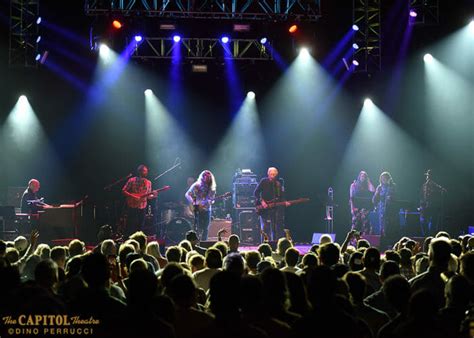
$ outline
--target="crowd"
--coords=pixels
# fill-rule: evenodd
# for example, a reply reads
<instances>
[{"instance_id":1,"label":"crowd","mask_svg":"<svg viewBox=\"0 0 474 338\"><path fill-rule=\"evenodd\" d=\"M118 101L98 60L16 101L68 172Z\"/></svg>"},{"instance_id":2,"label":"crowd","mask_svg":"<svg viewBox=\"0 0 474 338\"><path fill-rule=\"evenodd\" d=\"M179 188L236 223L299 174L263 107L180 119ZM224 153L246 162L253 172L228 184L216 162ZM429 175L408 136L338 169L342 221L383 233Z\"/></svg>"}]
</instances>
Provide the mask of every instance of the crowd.
<instances>
[{"instance_id":1,"label":"crowd","mask_svg":"<svg viewBox=\"0 0 474 338\"><path fill-rule=\"evenodd\" d=\"M169 337L185 338L192 337L368 337L472 337L474 314L472 306L474 275L474 237L467 235L452 239L448 233L442 232L419 243L404 236L389 250L381 252L364 239L354 238L354 231L349 232L341 245L332 242L330 236L323 236L320 242L303 255L295 248L290 238L279 238L275 250L267 243L262 243L256 251L239 251L239 236L231 235L227 241L219 241L209 248L201 247L195 233L191 230L179 245L168 247L162 255L159 242L148 242L144 233L138 231L120 244L108 238L89 251L80 240L72 240L68 246L53 246L38 242L40 234L33 232L29 239L21 236L11 242L0 241L0 317L24 315L66 315L97 320L94 336ZM0 337L12 336L2 320Z\"/></svg>"}]
</instances>

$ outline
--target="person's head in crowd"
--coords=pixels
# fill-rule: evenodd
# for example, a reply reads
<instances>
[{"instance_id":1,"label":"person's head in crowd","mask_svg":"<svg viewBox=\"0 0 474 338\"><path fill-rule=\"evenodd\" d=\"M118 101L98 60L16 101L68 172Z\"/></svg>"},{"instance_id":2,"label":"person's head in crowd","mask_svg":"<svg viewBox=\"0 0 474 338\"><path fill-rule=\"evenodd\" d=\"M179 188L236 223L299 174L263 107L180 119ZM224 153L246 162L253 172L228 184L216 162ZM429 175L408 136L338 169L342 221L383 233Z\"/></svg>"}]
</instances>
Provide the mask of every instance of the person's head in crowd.
<instances>
[{"instance_id":1,"label":"person's head in crowd","mask_svg":"<svg viewBox=\"0 0 474 338\"><path fill-rule=\"evenodd\" d=\"M473 298L473 291L472 286L469 282L464 276L460 275L453 275L448 281L445 286L445 293L446 307L458 307L462 309L467 309L468 305L472 302Z\"/></svg>"},{"instance_id":2,"label":"person's head in crowd","mask_svg":"<svg viewBox=\"0 0 474 338\"><path fill-rule=\"evenodd\" d=\"M386 279L383 285L383 293L386 300L398 313L406 313L411 293L410 286L406 278L400 275L392 275Z\"/></svg>"},{"instance_id":3,"label":"person's head in crowd","mask_svg":"<svg viewBox=\"0 0 474 338\"><path fill-rule=\"evenodd\" d=\"M467 278L467 280L472 284L470 285L474 285L474 251L470 251L462 255L460 261L460 274Z\"/></svg>"},{"instance_id":4,"label":"person's head in crowd","mask_svg":"<svg viewBox=\"0 0 474 338\"><path fill-rule=\"evenodd\" d=\"M6 252L6 248L7 248L5 241L1 240L0 241L0 258L4 257Z\"/></svg>"},{"instance_id":5,"label":"person's head in crowd","mask_svg":"<svg viewBox=\"0 0 474 338\"><path fill-rule=\"evenodd\" d=\"M193 250L193 248L191 242L185 239L183 240L179 243L179 247L180 247L184 249L188 252Z\"/></svg>"},{"instance_id":6,"label":"person's head in crowd","mask_svg":"<svg viewBox=\"0 0 474 338\"><path fill-rule=\"evenodd\" d=\"M36 266L34 273L34 277L36 284L43 288L54 293L56 285L58 281L58 266L52 259L46 259L39 262Z\"/></svg>"},{"instance_id":7,"label":"person's head in crowd","mask_svg":"<svg viewBox=\"0 0 474 338\"><path fill-rule=\"evenodd\" d=\"M312 269L318 266L319 262L318 256L314 253L313 252L309 252L305 254L302 259L302 265L304 269Z\"/></svg>"},{"instance_id":8,"label":"person's head in crowd","mask_svg":"<svg viewBox=\"0 0 474 338\"><path fill-rule=\"evenodd\" d=\"M349 267L351 271L358 271L363 270L364 267L363 262L363 253L360 252L360 251L356 251L352 253L349 259Z\"/></svg>"},{"instance_id":9,"label":"person's head in crowd","mask_svg":"<svg viewBox=\"0 0 474 338\"><path fill-rule=\"evenodd\" d=\"M222 268L222 256L221 251L220 251L216 248L211 247L206 251L205 256L205 264L207 268L212 269L217 269Z\"/></svg>"},{"instance_id":10,"label":"person's head in crowd","mask_svg":"<svg viewBox=\"0 0 474 338\"><path fill-rule=\"evenodd\" d=\"M228 254L228 247L226 243L222 241L218 242L217 242L211 247L213 247L217 249L221 252L221 256L224 257Z\"/></svg>"},{"instance_id":11,"label":"person's head in crowd","mask_svg":"<svg viewBox=\"0 0 474 338\"><path fill-rule=\"evenodd\" d=\"M87 284L89 288L95 289L99 289L107 287L109 282L110 276L110 269L109 264L105 256L99 253L92 253L84 257L81 272L82 276L84 280Z\"/></svg>"},{"instance_id":12,"label":"person's head in crowd","mask_svg":"<svg viewBox=\"0 0 474 338\"><path fill-rule=\"evenodd\" d=\"M162 258L162 255L161 255L159 243L156 241L152 241L147 244L146 250L146 254L150 255L158 259L158 258Z\"/></svg>"},{"instance_id":13,"label":"person's head in crowd","mask_svg":"<svg viewBox=\"0 0 474 338\"><path fill-rule=\"evenodd\" d=\"M429 236L425 238L423 242L423 252L428 253L430 244L433 238L432 236Z\"/></svg>"},{"instance_id":14,"label":"person's head in crowd","mask_svg":"<svg viewBox=\"0 0 474 338\"><path fill-rule=\"evenodd\" d=\"M361 304L365 296L367 286L365 277L361 274L357 272L348 272L344 275L343 279L347 284L349 291L351 300L353 304Z\"/></svg>"},{"instance_id":15,"label":"person's head in crowd","mask_svg":"<svg viewBox=\"0 0 474 338\"><path fill-rule=\"evenodd\" d=\"M311 246L309 251L314 253L317 254L318 250L320 245L318 244L314 244Z\"/></svg>"},{"instance_id":16,"label":"person's head in crowd","mask_svg":"<svg viewBox=\"0 0 474 338\"><path fill-rule=\"evenodd\" d=\"M134 261L142 258L142 256L138 253L130 253L126 256L125 261L125 266L129 275L131 272L131 266Z\"/></svg>"},{"instance_id":17,"label":"person's head in crowd","mask_svg":"<svg viewBox=\"0 0 474 338\"><path fill-rule=\"evenodd\" d=\"M380 253L378 249L374 247L369 247L364 253L363 260L364 268L368 270L372 270L378 272L380 268Z\"/></svg>"},{"instance_id":18,"label":"person's head in crowd","mask_svg":"<svg viewBox=\"0 0 474 338\"><path fill-rule=\"evenodd\" d=\"M162 287L166 289L169 285L172 279L177 276L185 274L185 272L183 268L179 263L172 262L168 264L167 264L163 270L162 274L160 279Z\"/></svg>"},{"instance_id":19,"label":"person's head in crowd","mask_svg":"<svg viewBox=\"0 0 474 338\"><path fill-rule=\"evenodd\" d=\"M240 317L239 309L240 299L239 293L238 291L240 287L240 277L233 273L228 271L220 271L211 277L209 293L210 309L218 322L223 319L230 318L236 319ZM229 290L235 290L235 292L229 292Z\"/></svg>"},{"instance_id":20,"label":"person's head in crowd","mask_svg":"<svg viewBox=\"0 0 474 338\"><path fill-rule=\"evenodd\" d=\"M241 254L233 252L227 255L224 259L223 266L224 270L229 271L237 275L238 276L242 276L245 270L245 262Z\"/></svg>"},{"instance_id":21,"label":"person's head in crowd","mask_svg":"<svg viewBox=\"0 0 474 338\"><path fill-rule=\"evenodd\" d=\"M369 248L371 246L369 241L366 239L359 239L357 242L357 244L356 249L358 250L362 248Z\"/></svg>"},{"instance_id":22,"label":"person's head in crowd","mask_svg":"<svg viewBox=\"0 0 474 338\"><path fill-rule=\"evenodd\" d=\"M75 239L71 241L68 246L69 250L69 255L71 258L76 256L81 255L85 252L85 243L77 239Z\"/></svg>"},{"instance_id":23,"label":"person's head in crowd","mask_svg":"<svg viewBox=\"0 0 474 338\"><path fill-rule=\"evenodd\" d=\"M186 256L184 261L186 264L190 265L190 261L193 256L198 255L200 254L197 251L193 250L190 251L186 252Z\"/></svg>"},{"instance_id":24,"label":"person's head in crowd","mask_svg":"<svg viewBox=\"0 0 474 338\"><path fill-rule=\"evenodd\" d=\"M108 240L104 240L101 244L100 251L103 255L107 257L110 256L115 256L117 255L117 251L115 243L112 239L106 239Z\"/></svg>"},{"instance_id":25,"label":"person's head in crowd","mask_svg":"<svg viewBox=\"0 0 474 338\"><path fill-rule=\"evenodd\" d=\"M435 238L442 238L442 237L448 240L450 239L450 236L448 232L444 231L440 231L436 234Z\"/></svg>"},{"instance_id":26,"label":"person's head in crowd","mask_svg":"<svg viewBox=\"0 0 474 338\"><path fill-rule=\"evenodd\" d=\"M328 234L325 234L321 235L320 239L320 243L318 244L323 245L329 243L330 243L334 242L332 241L332 237Z\"/></svg>"},{"instance_id":27,"label":"person's head in crowd","mask_svg":"<svg viewBox=\"0 0 474 338\"><path fill-rule=\"evenodd\" d=\"M287 249L285 253L285 257L284 259L286 266L291 267L295 267L298 263L298 262L300 255L299 251L296 248L292 247L288 249Z\"/></svg>"},{"instance_id":28,"label":"person's head in crowd","mask_svg":"<svg viewBox=\"0 0 474 338\"><path fill-rule=\"evenodd\" d=\"M66 271L65 269L66 274L66 278L70 278L76 276L81 272L82 262L82 258L79 256L75 256L68 260L68 261L66 265Z\"/></svg>"},{"instance_id":29,"label":"person's head in crowd","mask_svg":"<svg viewBox=\"0 0 474 338\"><path fill-rule=\"evenodd\" d=\"M271 246L267 243L263 243L258 246L258 251L262 256L263 257L271 257L272 255L272 250Z\"/></svg>"},{"instance_id":30,"label":"person's head in crowd","mask_svg":"<svg viewBox=\"0 0 474 338\"><path fill-rule=\"evenodd\" d=\"M196 231L192 230L190 230L186 233L185 238L186 240L190 242L193 248L197 245L199 244L199 239L197 235Z\"/></svg>"},{"instance_id":31,"label":"person's head in crowd","mask_svg":"<svg viewBox=\"0 0 474 338\"><path fill-rule=\"evenodd\" d=\"M464 235L461 240L462 249L463 253L468 251L469 250L468 245L468 243L471 237L470 235ZM1 257L1 253L0 255Z\"/></svg>"},{"instance_id":32,"label":"person's head in crowd","mask_svg":"<svg viewBox=\"0 0 474 338\"><path fill-rule=\"evenodd\" d=\"M427 271L430 264L429 258L426 256L424 256L420 258L415 262L415 274L418 275Z\"/></svg>"},{"instance_id":33,"label":"person's head in crowd","mask_svg":"<svg viewBox=\"0 0 474 338\"><path fill-rule=\"evenodd\" d=\"M129 239L124 242L125 244L129 244L133 245L134 248L136 253L140 253L141 252L140 245L138 241L134 239Z\"/></svg>"},{"instance_id":34,"label":"person's head in crowd","mask_svg":"<svg viewBox=\"0 0 474 338\"><path fill-rule=\"evenodd\" d=\"M463 252L461 242L455 239L451 239L450 241L452 253L457 257L459 258Z\"/></svg>"},{"instance_id":35,"label":"person's head in crowd","mask_svg":"<svg viewBox=\"0 0 474 338\"><path fill-rule=\"evenodd\" d=\"M474 249L474 236L470 236L468 240L467 246L467 250L470 251Z\"/></svg>"},{"instance_id":36,"label":"person's head in crowd","mask_svg":"<svg viewBox=\"0 0 474 338\"><path fill-rule=\"evenodd\" d=\"M286 238L279 238L277 242L277 254L281 256L282 257L284 257L284 255L287 249L293 246L291 242Z\"/></svg>"},{"instance_id":37,"label":"person's head in crowd","mask_svg":"<svg viewBox=\"0 0 474 338\"><path fill-rule=\"evenodd\" d=\"M408 313L409 318L414 319L425 319L423 318L434 319L438 312L438 303L430 290L425 289L421 289L414 292L411 296L409 300Z\"/></svg>"},{"instance_id":38,"label":"person's head in crowd","mask_svg":"<svg viewBox=\"0 0 474 338\"><path fill-rule=\"evenodd\" d=\"M25 253L28 248L28 246L29 244L27 239L23 236L18 236L14 241L14 246L18 251L20 254L21 255Z\"/></svg>"},{"instance_id":39,"label":"person's head in crowd","mask_svg":"<svg viewBox=\"0 0 474 338\"><path fill-rule=\"evenodd\" d=\"M329 267L333 265L338 263L340 258L340 251L338 246L334 243L326 243L328 244L321 245L318 250L318 255L320 262L321 265L329 266Z\"/></svg>"},{"instance_id":40,"label":"person's head in crowd","mask_svg":"<svg viewBox=\"0 0 474 338\"><path fill-rule=\"evenodd\" d=\"M400 265L401 262L401 258L400 253L394 250L386 250L385 253L385 260L388 261L393 261Z\"/></svg>"},{"instance_id":41,"label":"person's head in crowd","mask_svg":"<svg viewBox=\"0 0 474 338\"><path fill-rule=\"evenodd\" d=\"M66 259L67 259L66 255L66 251L65 247L61 246L56 246L51 249L50 256L50 257L58 266L58 267L64 270L65 269Z\"/></svg>"},{"instance_id":42,"label":"person's head in crowd","mask_svg":"<svg viewBox=\"0 0 474 338\"><path fill-rule=\"evenodd\" d=\"M141 253L145 253L147 244L147 237L145 233L141 231L138 231L134 233L128 238L135 240L139 243L139 249L137 252Z\"/></svg>"},{"instance_id":43,"label":"person's head in crowd","mask_svg":"<svg viewBox=\"0 0 474 338\"><path fill-rule=\"evenodd\" d=\"M8 247L6 250L6 252L5 257L10 264L15 264L20 258L20 254L16 248L12 247Z\"/></svg>"},{"instance_id":44,"label":"person's head in crowd","mask_svg":"<svg viewBox=\"0 0 474 338\"><path fill-rule=\"evenodd\" d=\"M331 266L331 268L334 272L336 275L336 276L338 279L343 277L346 273L350 271L349 267L345 264L341 263L337 263L337 264Z\"/></svg>"},{"instance_id":45,"label":"person's head in crowd","mask_svg":"<svg viewBox=\"0 0 474 338\"><path fill-rule=\"evenodd\" d=\"M189 261L189 264L193 273L197 271L202 270L204 267L205 260L204 256L203 256L199 254L196 254L192 256Z\"/></svg>"},{"instance_id":46,"label":"person's head in crowd","mask_svg":"<svg viewBox=\"0 0 474 338\"><path fill-rule=\"evenodd\" d=\"M412 266L411 258L412 256L412 252L410 249L406 248L403 248L399 251L400 255L400 265L404 267L411 268Z\"/></svg>"},{"instance_id":47,"label":"person's head in crowd","mask_svg":"<svg viewBox=\"0 0 474 338\"><path fill-rule=\"evenodd\" d=\"M169 262L174 262L178 263L181 262L182 250L182 248L178 246L170 246L172 247L168 247L166 251L166 258L168 261Z\"/></svg>"},{"instance_id":48,"label":"person's head in crowd","mask_svg":"<svg viewBox=\"0 0 474 338\"><path fill-rule=\"evenodd\" d=\"M448 240L445 238L439 237L432 240L430 244L429 253L430 266L431 266L446 270L448 268L448 264L451 257L451 247Z\"/></svg>"},{"instance_id":49,"label":"person's head in crowd","mask_svg":"<svg viewBox=\"0 0 474 338\"><path fill-rule=\"evenodd\" d=\"M146 269L140 269L136 270L132 269L132 271L129 277L127 291L127 301L129 305L134 306L142 306L150 303L153 298L158 294L158 282L156 276L150 271ZM134 262L135 264L138 260ZM133 263L132 266L133 269Z\"/></svg>"},{"instance_id":50,"label":"person's head in crowd","mask_svg":"<svg viewBox=\"0 0 474 338\"><path fill-rule=\"evenodd\" d=\"M264 300L266 306L272 309L286 309L289 305L289 293L285 276L283 272L275 268L265 268L260 275L264 288Z\"/></svg>"},{"instance_id":51,"label":"person's head in crowd","mask_svg":"<svg viewBox=\"0 0 474 338\"><path fill-rule=\"evenodd\" d=\"M25 265L23 269L22 275L22 279L25 281L34 280L35 276L34 275L36 267L39 263L41 260L40 256L36 255L30 255L26 260Z\"/></svg>"},{"instance_id":52,"label":"person's head in crowd","mask_svg":"<svg viewBox=\"0 0 474 338\"><path fill-rule=\"evenodd\" d=\"M231 234L228 239L229 247L229 252L238 252L240 241L239 236L235 234Z\"/></svg>"},{"instance_id":53,"label":"person's head in crowd","mask_svg":"<svg viewBox=\"0 0 474 338\"><path fill-rule=\"evenodd\" d=\"M336 294L337 282L337 278L334 272L328 266L322 265L314 269L309 272L307 276L307 281L308 299L314 308L323 308L329 304L332 303Z\"/></svg>"},{"instance_id":54,"label":"person's head in crowd","mask_svg":"<svg viewBox=\"0 0 474 338\"><path fill-rule=\"evenodd\" d=\"M173 278L167 288L167 294L170 296L177 308L182 308L184 309L194 307L197 305L197 288L193 280L190 276L186 275L178 275Z\"/></svg>"},{"instance_id":55,"label":"person's head in crowd","mask_svg":"<svg viewBox=\"0 0 474 338\"><path fill-rule=\"evenodd\" d=\"M398 263L389 260L382 263L380 270L380 273L379 278L381 282L382 283L383 283L391 276L396 275L400 275L400 268Z\"/></svg>"},{"instance_id":56,"label":"person's head in crowd","mask_svg":"<svg viewBox=\"0 0 474 338\"><path fill-rule=\"evenodd\" d=\"M138 259L134 259L130 264L130 274L131 274L135 271L139 271L148 270L148 263L142 258L136 258Z\"/></svg>"},{"instance_id":57,"label":"person's head in crowd","mask_svg":"<svg viewBox=\"0 0 474 338\"><path fill-rule=\"evenodd\" d=\"M245 258L247 265L248 268L252 274L256 274L257 272L257 267L258 263L262 260L262 256L261 256L260 252L256 251L247 251L245 254Z\"/></svg>"},{"instance_id":58,"label":"person's head in crowd","mask_svg":"<svg viewBox=\"0 0 474 338\"><path fill-rule=\"evenodd\" d=\"M267 260L261 260L257 265L257 274L260 274L265 270L273 267L271 262Z\"/></svg>"},{"instance_id":59,"label":"person's head in crowd","mask_svg":"<svg viewBox=\"0 0 474 338\"><path fill-rule=\"evenodd\" d=\"M127 244L123 243L125 244L121 244L119 248L119 252L118 257L119 255L119 261L122 266L125 266L126 259L127 255L131 253L135 253L135 247L131 244Z\"/></svg>"},{"instance_id":60,"label":"person's head in crowd","mask_svg":"<svg viewBox=\"0 0 474 338\"><path fill-rule=\"evenodd\" d=\"M108 224L105 224L99 228L99 230L97 234L97 240L99 243L107 239L111 239L113 235L113 231L112 227Z\"/></svg>"},{"instance_id":61,"label":"person's head in crowd","mask_svg":"<svg viewBox=\"0 0 474 338\"><path fill-rule=\"evenodd\" d=\"M417 243L414 240L410 239L405 243L404 247L412 251L413 251L416 246Z\"/></svg>"}]
</instances>

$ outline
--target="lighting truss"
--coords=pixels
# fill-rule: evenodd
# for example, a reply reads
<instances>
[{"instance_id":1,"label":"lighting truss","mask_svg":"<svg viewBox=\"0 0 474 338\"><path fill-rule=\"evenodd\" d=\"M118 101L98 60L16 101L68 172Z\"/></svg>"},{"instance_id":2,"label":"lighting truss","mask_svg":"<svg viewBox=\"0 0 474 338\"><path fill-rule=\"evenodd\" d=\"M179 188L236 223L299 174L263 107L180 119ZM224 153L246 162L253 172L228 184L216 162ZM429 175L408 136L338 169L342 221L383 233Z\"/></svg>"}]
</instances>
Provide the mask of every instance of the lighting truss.
<instances>
[{"instance_id":1,"label":"lighting truss","mask_svg":"<svg viewBox=\"0 0 474 338\"><path fill-rule=\"evenodd\" d=\"M181 48L180 54L181 60L212 60L227 59L257 61L268 61L273 60L271 49L266 48L266 44L262 44L258 39L233 39L226 44L222 43L220 38L181 38L181 42L174 42L172 37L144 37L142 42L137 45L131 57L144 60L151 59L172 59L176 48Z\"/></svg>"},{"instance_id":2,"label":"lighting truss","mask_svg":"<svg viewBox=\"0 0 474 338\"><path fill-rule=\"evenodd\" d=\"M38 35L39 29L36 21L39 15L39 0L10 0L10 16L9 39L9 66L37 67L37 62L35 58L38 49L36 40Z\"/></svg>"},{"instance_id":3,"label":"lighting truss","mask_svg":"<svg viewBox=\"0 0 474 338\"><path fill-rule=\"evenodd\" d=\"M439 25L439 0L410 0L410 9L413 9L417 14L416 18L414 18L414 24L419 25Z\"/></svg>"},{"instance_id":4,"label":"lighting truss","mask_svg":"<svg viewBox=\"0 0 474 338\"><path fill-rule=\"evenodd\" d=\"M353 37L353 43L356 43L359 47L359 49L355 50L353 57L360 64L355 68L355 72L363 72L370 73L380 71L382 67L381 56L381 10L380 8L381 0L353 0L353 23L359 27L359 30L355 31Z\"/></svg>"},{"instance_id":5,"label":"lighting truss","mask_svg":"<svg viewBox=\"0 0 474 338\"><path fill-rule=\"evenodd\" d=\"M291 20L314 22L318 20L321 16L321 11L320 0L240 0L143 0L139 1L135 0L86 0L85 9L85 13L90 16L105 15L143 16L176 19L200 19L261 20L265 21L272 20L286 21Z\"/></svg>"}]
</instances>

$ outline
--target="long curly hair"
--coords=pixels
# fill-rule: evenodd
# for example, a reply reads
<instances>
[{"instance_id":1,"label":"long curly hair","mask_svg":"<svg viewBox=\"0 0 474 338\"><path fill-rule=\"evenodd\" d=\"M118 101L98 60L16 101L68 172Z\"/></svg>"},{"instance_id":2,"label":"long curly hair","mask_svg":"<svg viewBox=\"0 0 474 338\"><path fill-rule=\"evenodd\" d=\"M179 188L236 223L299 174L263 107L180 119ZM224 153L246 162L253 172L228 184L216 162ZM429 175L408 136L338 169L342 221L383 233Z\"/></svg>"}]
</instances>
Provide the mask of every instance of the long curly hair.
<instances>
[{"instance_id":1,"label":"long curly hair","mask_svg":"<svg viewBox=\"0 0 474 338\"><path fill-rule=\"evenodd\" d=\"M217 186L215 178L211 171L207 170L205 170L201 172L198 178L198 180L200 187L204 187L204 186L208 185L208 186L209 190L215 192L217 188ZM210 175L211 179L210 183L208 184L205 181L204 176L206 175Z\"/></svg>"}]
</instances>

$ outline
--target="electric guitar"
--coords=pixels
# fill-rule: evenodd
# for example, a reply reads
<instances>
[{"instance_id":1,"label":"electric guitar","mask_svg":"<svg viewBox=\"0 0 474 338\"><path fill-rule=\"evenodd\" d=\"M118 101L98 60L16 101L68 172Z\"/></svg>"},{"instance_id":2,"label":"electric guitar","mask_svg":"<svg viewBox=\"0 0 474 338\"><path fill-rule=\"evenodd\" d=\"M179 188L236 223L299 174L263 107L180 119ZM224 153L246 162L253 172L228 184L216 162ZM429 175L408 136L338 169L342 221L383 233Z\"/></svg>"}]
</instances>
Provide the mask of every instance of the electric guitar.
<instances>
[{"instance_id":1,"label":"electric guitar","mask_svg":"<svg viewBox=\"0 0 474 338\"><path fill-rule=\"evenodd\" d=\"M311 200L308 198L300 198L298 199L293 200L278 202L267 202L267 206L266 208L261 205L256 205L256 210L257 214L263 213L262 212L262 211L275 208L276 207L285 206L291 206L297 204L309 202Z\"/></svg>"},{"instance_id":2,"label":"electric guitar","mask_svg":"<svg viewBox=\"0 0 474 338\"><path fill-rule=\"evenodd\" d=\"M204 200L194 203L192 206L193 211L195 212L205 210L207 210L208 206L214 202L221 199L226 199L232 196L232 194L231 192L227 192L221 195L213 197L215 198L205 199Z\"/></svg>"},{"instance_id":3,"label":"electric guitar","mask_svg":"<svg viewBox=\"0 0 474 338\"><path fill-rule=\"evenodd\" d=\"M127 196L127 203L128 207L133 208L138 208L141 202L149 197L157 194L164 191L171 189L171 187L169 186L164 186L164 187L154 190L150 192L142 193L129 193L131 194Z\"/></svg>"}]
</instances>

